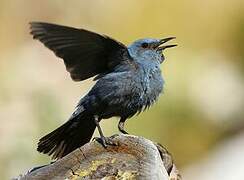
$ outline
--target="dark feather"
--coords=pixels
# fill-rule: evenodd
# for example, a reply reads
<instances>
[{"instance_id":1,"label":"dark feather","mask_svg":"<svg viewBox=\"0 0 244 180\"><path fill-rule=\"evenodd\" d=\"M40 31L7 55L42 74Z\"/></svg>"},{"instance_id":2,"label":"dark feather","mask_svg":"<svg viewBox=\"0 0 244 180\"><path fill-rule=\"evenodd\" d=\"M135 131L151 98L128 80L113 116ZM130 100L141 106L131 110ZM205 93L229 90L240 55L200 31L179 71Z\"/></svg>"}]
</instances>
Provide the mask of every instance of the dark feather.
<instances>
[{"instance_id":1,"label":"dark feather","mask_svg":"<svg viewBox=\"0 0 244 180\"><path fill-rule=\"evenodd\" d=\"M31 28L31 33L34 39L40 40L44 45L50 49L59 57L63 59L67 70L71 76L74 81L81 81L88 78L104 73L109 72L117 65L126 59L130 59L126 46L119 42L114 40L107 36L100 35L96 33L82 29L78 29L70 27L52 24L39 22L30 22ZM121 53L126 54L127 58L122 57L115 55ZM112 58L116 56L116 58Z\"/></svg>"},{"instance_id":2,"label":"dark feather","mask_svg":"<svg viewBox=\"0 0 244 180\"><path fill-rule=\"evenodd\" d=\"M52 155L52 159L58 159L64 156L88 142L89 142L93 134L96 127L95 123L94 122L93 117L85 114L79 114L78 116L74 117L58 128L52 132L41 138L39 141L37 150L45 154Z\"/></svg>"}]
</instances>

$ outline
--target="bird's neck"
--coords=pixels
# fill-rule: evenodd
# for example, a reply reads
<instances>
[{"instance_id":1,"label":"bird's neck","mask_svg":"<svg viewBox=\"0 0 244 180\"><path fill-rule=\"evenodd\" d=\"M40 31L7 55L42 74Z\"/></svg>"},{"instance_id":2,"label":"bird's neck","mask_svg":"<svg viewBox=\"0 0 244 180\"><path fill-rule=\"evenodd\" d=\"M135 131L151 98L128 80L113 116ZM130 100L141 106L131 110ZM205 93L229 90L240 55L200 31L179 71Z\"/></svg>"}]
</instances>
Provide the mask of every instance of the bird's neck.
<instances>
[{"instance_id":1,"label":"bird's neck","mask_svg":"<svg viewBox=\"0 0 244 180\"><path fill-rule=\"evenodd\" d=\"M160 68L160 64L157 60L145 58L141 58L139 59L135 59L135 62L143 69L147 71L151 71L153 69L158 69Z\"/></svg>"}]
</instances>

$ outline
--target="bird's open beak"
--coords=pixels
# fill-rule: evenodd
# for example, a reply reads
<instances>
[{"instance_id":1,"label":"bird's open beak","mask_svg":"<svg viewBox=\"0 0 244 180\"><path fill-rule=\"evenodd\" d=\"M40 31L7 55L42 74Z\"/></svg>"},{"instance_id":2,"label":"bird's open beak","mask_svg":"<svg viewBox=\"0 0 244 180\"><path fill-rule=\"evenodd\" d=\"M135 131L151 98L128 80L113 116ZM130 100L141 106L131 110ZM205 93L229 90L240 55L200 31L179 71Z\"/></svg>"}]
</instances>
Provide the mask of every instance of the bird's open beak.
<instances>
[{"instance_id":1,"label":"bird's open beak","mask_svg":"<svg viewBox=\"0 0 244 180\"><path fill-rule=\"evenodd\" d=\"M163 45L163 44L173 39L175 39L175 37L168 37L170 38L165 38L160 40L157 44L156 47L158 51L161 51L165 49L177 46L176 44L171 45ZM161 46L162 44L163 46Z\"/></svg>"}]
</instances>

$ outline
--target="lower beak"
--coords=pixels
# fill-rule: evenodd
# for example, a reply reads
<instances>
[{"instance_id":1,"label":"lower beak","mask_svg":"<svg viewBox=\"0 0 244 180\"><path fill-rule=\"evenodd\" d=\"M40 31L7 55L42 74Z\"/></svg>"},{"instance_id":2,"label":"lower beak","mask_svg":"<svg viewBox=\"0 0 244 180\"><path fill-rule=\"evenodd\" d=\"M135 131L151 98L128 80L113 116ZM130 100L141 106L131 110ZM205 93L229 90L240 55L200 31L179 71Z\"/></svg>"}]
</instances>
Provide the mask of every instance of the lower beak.
<instances>
[{"instance_id":1,"label":"lower beak","mask_svg":"<svg viewBox=\"0 0 244 180\"><path fill-rule=\"evenodd\" d=\"M167 38L161 39L157 45L157 50L161 51L165 49L177 46L176 44L171 45L167 45L161 46L163 44L173 39L175 39L175 37L171 37Z\"/></svg>"}]
</instances>

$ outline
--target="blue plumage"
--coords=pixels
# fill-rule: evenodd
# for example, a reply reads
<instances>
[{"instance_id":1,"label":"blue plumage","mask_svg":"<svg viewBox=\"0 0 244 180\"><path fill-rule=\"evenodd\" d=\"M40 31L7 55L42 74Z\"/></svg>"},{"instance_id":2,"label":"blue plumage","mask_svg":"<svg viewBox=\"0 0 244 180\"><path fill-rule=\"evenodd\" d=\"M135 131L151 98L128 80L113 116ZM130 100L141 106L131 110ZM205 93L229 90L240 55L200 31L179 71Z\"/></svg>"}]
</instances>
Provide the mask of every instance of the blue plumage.
<instances>
[{"instance_id":1,"label":"blue plumage","mask_svg":"<svg viewBox=\"0 0 244 180\"><path fill-rule=\"evenodd\" d=\"M157 99L163 89L164 81L161 74L160 65L164 60L163 50L172 47L176 45L162 45L166 42L175 38L155 39L146 38L138 40L127 47L121 43L109 37L85 30L46 23L35 22L31 24L31 33L35 39L39 39L43 44L54 52L59 57L63 59L67 70L70 74L72 79L76 81L80 81L95 76L96 83L88 93L79 102L74 112L66 123L39 140L37 151L50 155L54 158L60 158L77 148L86 143L90 140L96 127L98 128L101 137L102 143L105 147L109 144L113 144L110 139L104 136L99 124L100 120L116 116L121 118L118 125L119 130L123 133L127 133L124 129L124 123L127 119L151 106Z\"/></svg>"}]
</instances>

